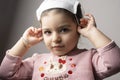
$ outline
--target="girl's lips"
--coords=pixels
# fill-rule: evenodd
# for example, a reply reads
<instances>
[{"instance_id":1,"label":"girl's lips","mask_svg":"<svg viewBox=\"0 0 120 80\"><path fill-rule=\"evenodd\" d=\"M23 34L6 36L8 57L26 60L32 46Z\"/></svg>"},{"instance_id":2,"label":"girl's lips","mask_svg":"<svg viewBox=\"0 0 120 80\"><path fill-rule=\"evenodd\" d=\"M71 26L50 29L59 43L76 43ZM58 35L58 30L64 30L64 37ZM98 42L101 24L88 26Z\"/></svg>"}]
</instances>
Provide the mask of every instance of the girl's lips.
<instances>
[{"instance_id":1,"label":"girl's lips","mask_svg":"<svg viewBox=\"0 0 120 80\"><path fill-rule=\"evenodd\" d=\"M65 46L54 46L51 48L56 49L61 49Z\"/></svg>"}]
</instances>

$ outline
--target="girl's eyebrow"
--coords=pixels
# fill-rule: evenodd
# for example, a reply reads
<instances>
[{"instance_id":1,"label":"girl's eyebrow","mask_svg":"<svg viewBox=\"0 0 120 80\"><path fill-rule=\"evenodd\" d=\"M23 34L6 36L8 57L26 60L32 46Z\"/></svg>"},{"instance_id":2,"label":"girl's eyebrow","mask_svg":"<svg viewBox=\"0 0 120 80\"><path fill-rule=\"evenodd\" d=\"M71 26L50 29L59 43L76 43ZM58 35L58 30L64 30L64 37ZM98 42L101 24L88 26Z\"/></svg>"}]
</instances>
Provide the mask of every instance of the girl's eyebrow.
<instances>
[{"instance_id":1,"label":"girl's eyebrow","mask_svg":"<svg viewBox=\"0 0 120 80\"><path fill-rule=\"evenodd\" d=\"M63 25L59 25L56 29L67 28L68 28L72 27L68 24L61 24ZM42 28L42 30L50 30L49 26L48 28Z\"/></svg>"},{"instance_id":2,"label":"girl's eyebrow","mask_svg":"<svg viewBox=\"0 0 120 80\"><path fill-rule=\"evenodd\" d=\"M42 28L42 30L50 30L50 28Z\"/></svg>"},{"instance_id":3,"label":"girl's eyebrow","mask_svg":"<svg viewBox=\"0 0 120 80\"><path fill-rule=\"evenodd\" d=\"M58 28L68 28L72 27L68 24L62 24L61 26L60 24Z\"/></svg>"}]
</instances>

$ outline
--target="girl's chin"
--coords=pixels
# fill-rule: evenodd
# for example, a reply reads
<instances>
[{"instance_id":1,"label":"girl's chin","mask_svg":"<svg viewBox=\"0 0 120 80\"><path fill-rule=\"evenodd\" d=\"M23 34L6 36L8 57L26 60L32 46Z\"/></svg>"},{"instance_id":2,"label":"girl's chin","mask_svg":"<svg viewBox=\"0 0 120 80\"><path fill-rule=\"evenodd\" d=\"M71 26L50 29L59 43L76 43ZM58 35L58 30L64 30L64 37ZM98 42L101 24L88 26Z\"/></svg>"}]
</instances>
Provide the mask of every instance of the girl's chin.
<instances>
[{"instance_id":1,"label":"girl's chin","mask_svg":"<svg viewBox=\"0 0 120 80\"><path fill-rule=\"evenodd\" d=\"M67 53L63 52L52 52L54 55L59 56L63 56Z\"/></svg>"},{"instance_id":2,"label":"girl's chin","mask_svg":"<svg viewBox=\"0 0 120 80\"><path fill-rule=\"evenodd\" d=\"M79 48L76 47L70 50L51 50L51 52L53 55L60 56L65 56L67 54L72 52L73 51L77 50Z\"/></svg>"}]
</instances>

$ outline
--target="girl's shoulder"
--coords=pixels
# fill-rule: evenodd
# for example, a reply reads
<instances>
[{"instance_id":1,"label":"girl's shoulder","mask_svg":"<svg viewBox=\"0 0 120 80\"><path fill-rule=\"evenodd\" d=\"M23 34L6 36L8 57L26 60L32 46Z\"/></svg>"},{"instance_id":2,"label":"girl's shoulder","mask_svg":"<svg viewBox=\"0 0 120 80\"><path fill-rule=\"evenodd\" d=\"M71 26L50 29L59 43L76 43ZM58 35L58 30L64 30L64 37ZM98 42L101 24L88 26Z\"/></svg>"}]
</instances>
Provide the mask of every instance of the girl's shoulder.
<instances>
[{"instance_id":1,"label":"girl's shoulder","mask_svg":"<svg viewBox=\"0 0 120 80\"><path fill-rule=\"evenodd\" d=\"M86 49L79 49L76 55L80 57L81 56L91 56L91 57L98 52L97 51L95 48L88 49L84 48Z\"/></svg>"},{"instance_id":2,"label":"girl's shoulder","mask_svg":"<svg viewBox=\"0 0 120 80\"><path fill-rule=\"evenodd\" d=\"M50 56L50 53L34 53L32 56L33 59L35 60L43 58L46 58Z\"/></svg>"}]
</instances>

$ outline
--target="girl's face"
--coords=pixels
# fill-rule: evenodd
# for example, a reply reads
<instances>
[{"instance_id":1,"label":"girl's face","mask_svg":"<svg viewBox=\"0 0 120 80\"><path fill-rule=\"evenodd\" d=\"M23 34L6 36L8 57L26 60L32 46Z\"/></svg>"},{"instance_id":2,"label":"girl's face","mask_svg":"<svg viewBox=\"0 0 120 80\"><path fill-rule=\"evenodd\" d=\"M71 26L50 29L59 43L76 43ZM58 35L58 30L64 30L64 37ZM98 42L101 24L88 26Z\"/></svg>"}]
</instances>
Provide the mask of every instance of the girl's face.
<instances>
[{"instance_id":1,"label":"girl's face","mask_svg":"<svg viewBox=\"0 0 120 80\"><path fill-rule=\"evenodd\" d=\"M42 31L43 37L45 44L50 51L54 54L60 56L60 55L64 55L73 50L77 48L78 38L79 40L79 35L77 31L77 26L71 18L66 15L62 13L55 13L54 11L50 11L47 15L43 16L41 20L42 26Z\"/></svg>"}]
</instances>

